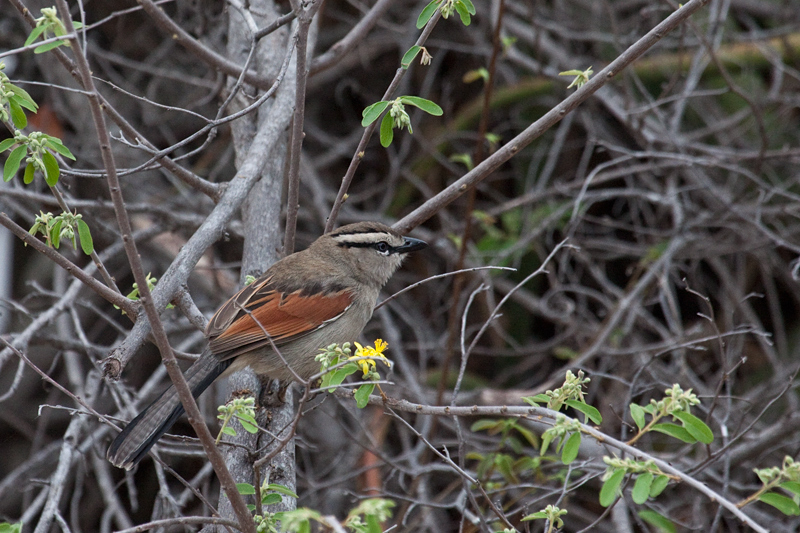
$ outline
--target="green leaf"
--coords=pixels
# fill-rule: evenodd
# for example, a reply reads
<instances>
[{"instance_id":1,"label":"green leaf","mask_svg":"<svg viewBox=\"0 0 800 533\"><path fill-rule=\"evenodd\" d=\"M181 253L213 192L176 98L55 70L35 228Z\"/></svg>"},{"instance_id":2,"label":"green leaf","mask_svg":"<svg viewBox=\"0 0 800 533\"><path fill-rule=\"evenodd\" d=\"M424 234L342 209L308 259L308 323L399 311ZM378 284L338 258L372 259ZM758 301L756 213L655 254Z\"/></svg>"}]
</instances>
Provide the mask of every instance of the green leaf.
<instances>
[{"instance_id":1,"label":"green leaf","mask_svg":"<svg viewBox=\"0 0 800 533\"><path fill-rule=\"evenodd\" d=\"M657 424L652 426L652 430L666 434L690 444L697 442L697 441L684 427L669 423L662 424Z\"/></svg>"},{"instance_id":2,"label":"green leaf","mask_svg":"<svg viewBox=\"0 0 800 533\"><path fill-rule=\"evenodd\" d=\"M387 113L381 122L380 129L380 141L381 145L385 148L389 146L393 139L393 121L389 113Z\"/></svg>"},{"instance_id":3,"label":"green leaf","mask_svg":"<svg viewBox=\"0 0 800 533\"><path fill-rule=\"evenodd\" d=\"M475 15L476 14L476 10L474 4L470 1L472 0L459 0L459 2L464 4L467 10L471 15Z\"/></svg>"},{"instance_id":4,"label":"green leaf","mask_svg":"<svg viewBox=\"0 0 800 533\"><path fill-rule=\"evenodd\" d=\"M439 0L432 0L423 10L420 14L416 23L417 29L421 29L425 26L435 13L439 6L438 4Z\"/></svg>"},{"instance_id":5,"label":"green leaf","mask_svg":"<svg viewBox=\"0 0 800 533\"><path fill-rule=\"evenodd\" d=\"M79 234L80 240L81 248L86 255L90 255L94 250L93 245L93 241L88 224L80 218L77 222L78 236Z\"/></svg>"},{"instance_id":6,"label":"green leaf","mask_svg":"<svg viewBox=\"0 0 800 533\"><path fill-rule=\"evenodd\" d=\"M29 46L33 44L33 43L48 27L43 25L41 26L36 26L31 32L27 39L25 39L25 46Z\"/></svg>"},{"instance_id":7,"label":"green leaf","mask_svg":"<svg viewBox=\"0 0 800 533\"><path fill-rule=\"evenodd\" d=\"M240 418L239 421L243 428L248 432L252 434L258 433L258 429L257 425L252 424L249 422Z\"/></svg>"},{"instance_id":8,"label":"green leaf","mask_svg":"<svg viewBox=\"0 0 800 533\"><path fill-rule=\"evenodd\" d=\"M567 439L562 452L562 460L563 464L567 465L573 462L577 458L581 442L581 436L580 432L575 432Z\"/></svg>"},{"instance_id":9,"label":"green leaf","mask_svg":"<svg viewBox=\"0 0 800 533\"><path fill-rule=\"evenodd\" d=\"M519 426L515 427L516 431L520 433L530 445L531 447L535 448L539 445L539 440L536 434L524 427Z\"/></svg>"},{"instance_id":10,"label":"green leaf","mask_svg":"<svg viewBox=\"0 0 800 533\"><path fill-rule=\"evenodd\" d=\"M800 508L796 502L792 498L773 492L768 492L759 496L759 500L776 508L784 514L790 516L800 516Z\"/></svg>"},{"instance_id":11,"label":"green leaf","mask_svg":"<svg viewBox=\"0 0 800 533\"><path fill-rule=\"evenodd\" d=\"M63 219L58 219L50 228L50 239L51 243L54 248L60 248L61 228L63 224Z\"/></svg>"},{"instance_id":12,"label":"green leaf","mask_svg":"<svg viewBox=\"0 0 800 533\"><path fill-rule=\"evenodd\" d=\"M14 138L8 138L1 141L0 142L0 153L5 151L9 148L14 145L16 141L15 140Z\"/></svg>"},{"instance_id":13,"label":"green leaf","mask_svg":"<svg viewBox=\"0 0 800 533\"><path fill-rule=\"evenodd\" d=\"M549 402L550 398L545 394L540 394L530 397L524 397L521 399L530 405L534 406L538 406L538 404L545 404L545 405Z\"/></svg>"},{"instance_id":14,"label":"green leaf","mask_svg":"<svg viewBox=\"0 0 800 533\"><path fill-rule=\"evenodd\" d=\"M641 519L657 529L661 533L676 533L676 527L670 520L656 512L651 510L645 509L637 513Z\"/></svg>"},{"instance_id":15,"label":"green leaf","mask_svg":"<svg viewBox=\"0 0 800 533\"><path fill-rule=\"evenodd\" d=\"M35 113L38 109L38 105L36 103L29 94L23 89L15 85L11 84L9 87L12 92L14 93L14 97L19 105Z\"/></svg>"},{"instance_id":16,"label":"green leaf","mask_svg":"<svg viewBox=\"0 0 800 533\"><path fill-rule=\"evenodd\" d=\"M637 477L632 491L632 498L634 502L641 505L647 501L650 495L653 479L653 474L649 472L644 472Z\"/></svg>"},{"instance_id":17,"label":"green leaf","mask_svg":"<svg viewBox=\"0 0 800 533\"><path fill-rule=\"evenodd\" d=\"M420 46L414 45L405 53L401 60L401 65L403 69L407 69L422 49Z\"/></svg>"},{"instance_id":18,"label":"green leaf","mask_svg":"<svg viewBox=\"0 0 800 533\"><path fill-rule=\"evenodd\" d=\"M379 521L376 515L372 514L369 514L365 516L367 524L367 533L382 533L382 529Z\"/></svg>"},{"instance_id":19,"label":"green leaf","mask_svg":"<svg viewBox=\"0 0 800 533\"><path fill-rule=\"evenodd\" d=\"M330 377L324 382L325 386L338 387L344 380L347 377L356 371L359 368L353 363L344 366L331 373L325 375ZM329 389L329 392L333 392L333 389Z\"/></svg>"},{"instance_id":20,"label":"green leaf","mask_svg":"<svg viewBox=\"0 0 800 533\"><path fill-rule=\"evenodd\" d=\"M566 400L565 404L582 413L590 420L594 423L598 425L602 423L602 417L599 411L594 407L583 402L576 400Z\"/></svg>"},{"instance_id":21,"label":"green leaf","mask_svg":"<svg viewBox=\"0 0 800 533\"><path fill-rule=\"evenodd\" d=\"M495 458L495 464L498 470L505 480L507 482L511 484L519 482L513 471L513 462L510 456L503 454L498 454Z\"/></svg>"},{"instance_id":22,"label":"green leaf","mask_svg":"<svg viewBox=\"0 0 800 533\"><path fill-rule=\"evenodd\" d=\"M25 128L27 125L27 119L25 113L20 105L13 99L8 99L11 117L12 121L16 128L21 129Z\"/></svg>"},{"instance_id":23,"label":"green leaf","mask_svg":"<svg viewBox=\"0 0 800 533\"><path fill-rule=\"evenodd\" d=\"M498 422L497 420L487 419L481 419L474 422L469 429L473 432L488 430L497 428L502 422Z\"/></svg>"},{"instance_id":24,"label":"green leaf","mask_svg":"<svg viewBox=\"0 0 800 533\"><path fill-rule=\"evenodd\" d=\"M59 41L55 41L45 44L39 46L34 49L34 54L41 54L66 44L66 41L60 40Z\"/></svg>"},{"instance_id":25,"label":"green leaf","mask_svg":"<svg viewBox=\"0 0 800 533\"><path fill-rule=\"evenodd\" d=\"M544 456L548 448L554 437L553 433L549 433L545 432L542 436L542 442L540 450L540 456Z\"/></svg>"},{"instance_id":26,"label":"green leaf","mask_svg":"<svg viewBox=\"0 0 800 533\"><path fill-rule=\"evenodd\" d=\"M265 489L276 492L298 499L300 497L296 493L292 491L288 488L283 485L277 484L269 484Z\"/></svg>"},{"instance_id":27,"label":"green leaf","mask_svg":"<svg viewBox=\"0 0 800 533\"><path fill-rule=\"evenodd\" d=\"M32 44L46 29L46 25L42 25L34 28L29 35L24 44L26 47Z\"/></svg>"},{"instance_id":28,"label":"green leaf","mask_svg":"<svg viewBox=\"0 0 800 533\"><path fill-rule=\"evenodd\" d=\"M20 166L22 159L27 155L27 147L24 145L20 145L12 151L8 157L4 166L4 171L3 178L5 182L10 181L17 172Z\"/></svg>"},{"instance_id":29,"label":"green leaf","mask_svg":"<svg viewBox=\"0 0 800 533\"><path fill-rule=\"evenodd\" d=\"M236 436L237 434L235 430L231 427L230 426L226 426L222 428L222 433L231 436Z\"/></svg>"},{"instance_id":30,"label":"green leaf","mask_svg":"<svg viewBox=\"0 0 800 533\"><path fill-rule=\"evenodd\" d=\"M49 136L46 142L45 141L46 146L59 154L72 160L76 160L75 156L71 152L69 149L64 146L60 139L55 137Z\"/></svg>"},{"instance_id":31,"label":"green leaf","mask_svg":"<svg viewBox=\"0 0 800 533\"><path fill-rule=\"evenodd\" d=\"M600 504L604 507L608 507L615 501L621 484L624 479L626 472L624 469L616 469L608 479L604 483L600 491L599 500Z\"/></svg>"},{"instance_id":32,"label":"green leaf","mask_svg":"<svg viewBox=\"0 0 800 533\"><path fill-rule=\"evenodd\" d=\"M528 515L521 519L521 521L529 521L537 519L545 519L547 518L547 514L543 511L538 511L538 512L531 514Z\"/></svg>"},{"instance_id":33,"label":"green leaf","mask_svg":"<svg viewBox=\"0 0 800 533\"><path fill-rule=\"evenodd\" d=\"M20 533L22 529L22 523L11 524L6 522L0 524L0 533Z\"/></svg>"},{"instance_id":34,"label":"green leaf","mask_svg":"<svg viewBox=\"0 0 800 533\"><path fill-rule=\"evenodd\" d=\"M465 26L469 26L471 22L471 16L466 6L460 0L455 3L455 8L460 17L462 22Z\"/></svg>"},{"instance_id":35,"label":"green leaf","mask_svg":"<svg viewBox=\"0 0 800 533\"><path fill-rule=\"evenodd\" d=\"M442 108L432 101L420 97L412 96L403 96L399 99L405 104L412 105L424 111L429 114L436 116L441 116L443 112Z\"/></svg>"},{"instance_id":36,"label":"green leaf","mask_svg":"<svg viewBox=\"0 0 800 533\"><path fill-rule=\"evenodd\" d=\"M645 418L645 411L640 405L632 403L630 406L630 410L631 416L634 422L641 431L646 425Z\"/></svg>"},{"instance_id":37,"label":"green leaf","mask_svg":"<svg viewBox=\"0 0 800 533\"><path fill-rule=\"evenodd\" d=\"M786 481L788 482L781 483L779 486L784 489L800 497L800 482Z\"/></svg>"},{"instance_id":38,"label":"green leaf","mask_svg":"<svg viewBox=\"0 0 800 533\"><path fill-rule=\"evenodd\" d=\"M27 164L24 172L23 179L24 184L28 184L32 183L34 178L35 168L33 163Z\"/></svg>"},{"instance_id":39,"label":"green leaf","mask_svg":"<svg viewBox=\"0 0 800 533\"><path fill-rule=\"evenodd\" d=\"M42 159L45 167L45 178L48 185L52 187L56 185L60 175L60 171L58 163L54 156L49 151L45 150L42 155Z\"/></svg>"},{"instance_id":40,"label":"green leaf","mask_svg":"<svg viewBox=\"0 0 800 533\"><path fill-rule=\"evenodd\" d=\"M255 490L254 486L248 483L237 483L236 486L238 492L242 495L255 495Z\"/></svg>"},{"instance_id":41,"label":"green leaf","mask_svg":"<svg viewBox=\"0 0 800 533\"><path fill-rule=\"evenodd\" d=\"M367 126L379 118L382 113L386 110L390 103L389 101L379 101L369 106L362 111L362 128Z\"/></svg>"},{"instance_id":42,"label":"green leaf","mask_svg":"<svg viewBox=\"0 0 800 533\"><path fill-rule=\"evenodd\" d=\"M271 505L281 503L283 498L280 494L274 493L263 495L262 500L262 505Z\"/></svg>"},{"instance_id":43,"label":"green leaf","mask_svg":"<svg viewBox=\"0 0 800 533\"><path fill-rule=\"evenodd\" d=\"M702 420L688 412L684 411L678 411L671 414L673 416L681 421L688 432L697 440L705 444L709 444L713 442L714 437L712 431Z\"/></svg>"},{"instance_id":44,"label":"green leaf","mask_svg":"<svg viewBox=\"0 0 800 533\"><path fill-rule=\"evenodd\" d=\"M375 384L371 383L367 383L360 386L356 391L354 395L358 408L363 408L367 406L370 394L371 394L375 387Z\"/></svg>"},{"instance_id":45,"label":"green leaf","mask_svg":"<svg viewBox=\"0 0 800 533\"><path fill-rule=\"evenodd\" d=\"M664 474L657 476L651 485L650 490L649 497L654 498L661 494L667 486L669 482L669 477Z\"/></svg>"}]
</instances>

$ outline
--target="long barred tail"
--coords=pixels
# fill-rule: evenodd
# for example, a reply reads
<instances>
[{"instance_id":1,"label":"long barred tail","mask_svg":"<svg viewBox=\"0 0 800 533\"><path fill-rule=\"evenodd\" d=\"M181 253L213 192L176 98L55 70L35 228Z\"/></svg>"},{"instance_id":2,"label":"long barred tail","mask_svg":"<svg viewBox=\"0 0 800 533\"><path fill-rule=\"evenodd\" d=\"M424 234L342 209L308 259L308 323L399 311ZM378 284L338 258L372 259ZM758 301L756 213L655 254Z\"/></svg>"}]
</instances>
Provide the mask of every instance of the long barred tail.
<instances>
[{"instance_id":1,"label":"long barred tail","mask_svg":"<svg viewBox=\"0 0 800 533\"><path fill-rule=\"evenodd\" d=\"M167 432L184 411L175 388L171 386L130 422L111 444L107 453L108 460L116 466L128 470L132 469L147 453L163 434ZM207 350L186 372L185 377L195 399L218 377L230 366L232 359L220 361Z\"/></svg>"}]
</instances>

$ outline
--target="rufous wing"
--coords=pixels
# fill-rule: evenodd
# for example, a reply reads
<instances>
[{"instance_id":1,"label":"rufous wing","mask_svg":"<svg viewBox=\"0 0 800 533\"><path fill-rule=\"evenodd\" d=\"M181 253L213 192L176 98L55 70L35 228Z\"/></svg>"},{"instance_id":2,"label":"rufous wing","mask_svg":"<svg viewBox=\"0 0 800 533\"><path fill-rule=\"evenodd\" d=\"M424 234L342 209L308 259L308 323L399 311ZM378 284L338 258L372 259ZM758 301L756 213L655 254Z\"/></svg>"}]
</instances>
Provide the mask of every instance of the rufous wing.
<instances>
[{"instance_id":1,"label":"rufous wing","mask_svg":"<svg viewBox=\"0 0 800 533\"><path fill-rule=\"evenodd\" d=\"M210 321L206 329L211 351L224 357L231 357L270 343L265 332L277 346L314 331L340 316L353 304L353 293L347 289L314 294L305 294L299 289L291 292L279 290L270 283L271 278L267 277L244 288L221 307Z\"/></svg>"}]
</instances>

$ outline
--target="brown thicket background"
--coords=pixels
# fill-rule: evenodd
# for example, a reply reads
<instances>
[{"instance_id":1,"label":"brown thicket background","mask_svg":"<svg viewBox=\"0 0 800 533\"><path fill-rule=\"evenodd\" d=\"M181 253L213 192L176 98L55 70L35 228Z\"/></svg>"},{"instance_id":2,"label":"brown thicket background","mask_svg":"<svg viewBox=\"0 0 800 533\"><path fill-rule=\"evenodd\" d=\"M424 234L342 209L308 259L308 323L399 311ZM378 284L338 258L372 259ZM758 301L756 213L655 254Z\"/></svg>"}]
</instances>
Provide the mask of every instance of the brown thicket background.
<instances>
[{"instance_id":1,"label":"brown thicket background","mask_svg":"<svg viewBox=\"0 0 800 533\"><path fill-rule=\"evenodd\" d=\"M413 233L432 245L409 260L385 290L387 296L418 280L462 268L491 265L513 267L433 280L396 298L376 312L361 340L386 339L395 365L386 394L420 404L449 405L461 365L465 371L456 404L519 405L521 397L559 386L567 369L581 369L592 379L586 400L604 413L603 433L625 440L633 434L628 404L658 398L675 382L696 392L703 402L694 412L715 431L713 445L685 445L659 434L636 444L736 503L761 487L752 469L779 465L785 456L798 457L800 421L796 375L800 364L800 172L800 8L791 0L712 0L563 120L452 204L439 210ZM160 278L212 211L223 189L248 157L267 161L267 169L245 208L223 224L186 282L191 299L207 317L236 290L240 273L259 273L278 257L283 237L287 141L295 90L294 60L281 86L290 95L174 148L212 121L248 106L276 79L294 31L292 22L262 40L251 64L267 83L258 89L246 82L232 94L233 79L187 48L131 1L71 3L73 18L89 24L84 43L97 87L118 114L182 168L211 184L206 192L151 159L151 151L107 118L124 195L146 271ZM539 455L525 440L517 449L500 444L500 435L468 430L476 419L424 416L369 407L359 411L351 401L322 393L303 405L296 442L296 503L342 519L364 497L381 496L395 501L392 531L498 531L506 527L467 476L478 478L496 508L520 531L543 531L544 523L519 520L551 503L567 509L564 531L657 531L638 516L646 508L669 518L679 530L735 532L748 529L718 504L681 482L643 506L632 502L629 486L610 512L598 504L603 451L588 447L569 468L553 457L534 464L518 460ZM574 91L559 71L603 67L679 6L668 0L587 1L480 0L469 28L454 17L439 21L426 44L432 64L411 66L396 92L432 99L445 110L441 118L412 110L413 135L398 132L388 150L371 138L337 223L368 219L395 222L465 173L464 154L475 162L489 155ZM112 429L31 369L15 352L5 348L0 354L0 517L32 531L112 531L159 519L212 515L219 501L216 477L192 438L170 438L157 448L167 467L148 459L127 476L104 460ZM316 13L311 30L300 183L297 249L319 236L362 134L361 110L382 97L404 53L420 35L414 21L427 2L400 0L373 2L327 0ZM102 360L129 337L131 321L22 241L9 239L0 256L9 279L0 308L0 332L44 372L99 412L129 420L139 394L151 399L168 381L153 343L143 342L118 382L103 378ZM91 225L96 249L125 295L134 281L122 246L86 97L56 55L20 50L30 29L19 9L38 15L43 3L12 0L0 12L0 54L7 74L42 106L29 127L61 137L77 158L58 183L65 200ZM292 10L288 4L196 1L159 3L175 24L235 66L245 63L250 31ZM25 187L20 176L0 188L1 209L27 230L40 210L58 212L54 198L40 177ZM162 313L173 349L188 357L202 351L203 335L187 317L185 305ZM743 512L771 531L795 531L800 521L762 503L752 503ZM218 386L199 401L214 431L225 388ZM265 151L247 156L247 146L265 122L279 131ZM519 463L476 471L480 456L499 452ZM517 288L564 238L573 247L560 250L543 273ZM465 351L502 298L511 295L470 353ZM64 244L59 251L83 267L92 263ZM171 433L194 436L183 421ZM461 470L430 451L430 446L452 458ZM202 527L173 522L170 531Z\"/></svg>"}]
</instances>

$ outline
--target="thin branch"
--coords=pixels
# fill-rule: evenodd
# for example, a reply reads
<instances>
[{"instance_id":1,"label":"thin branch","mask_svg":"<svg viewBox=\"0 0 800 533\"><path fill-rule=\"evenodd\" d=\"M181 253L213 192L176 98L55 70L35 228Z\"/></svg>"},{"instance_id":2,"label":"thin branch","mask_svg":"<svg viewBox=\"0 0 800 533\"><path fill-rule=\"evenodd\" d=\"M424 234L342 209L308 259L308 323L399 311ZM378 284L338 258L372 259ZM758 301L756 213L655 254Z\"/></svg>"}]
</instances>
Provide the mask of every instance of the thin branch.
<instances>
[{"instance_id":1,"label":"thin branch","mask_svg":"<svg viewBox=\"0 0 800 533\"><path fill-rule=\"evenodd\" d=\"M326 222L324 233L328 233L333 230L337 217L358 167L365 154L366 147L379 122L377 120L366 127L344 176L329 216ZM395 93L407 71L402 67L398 67L394 77L384 94L382 100L389 100ZM422 46L426 41L432 32L441 15L438 9L423 30L415 45Z\"/></svg>"},{"instance_id":2,"label":"thin branch","mask_svg":"<svg viewBox=\"0 0 800 533\"><path fill-rule=\"evenodd\" d=\"M400 400L372 395L369 399L369 405L380 406L394 410L423 415L444 416L492 416L515 417L533 420L551 425L563 414L541 407L505 406L433 406L413 403L405 400ZM567 417L572 422L580 424L581 432L590 436L600 444L612 447L640 460L651 461L664 472L675 476L685 483L706 496L712 501L720 504L745 524L760 533L768 533L767 529L758 524L745 514L732 502L710 488L704 483L682 472L665 461L626 444L594 428ZM343 397L349 396L343 393Z\"/></svg>"},{"instance_id":3,"label":"thin branch","mask_svg":"<svg viewBox=\"0 0 800 533\"><path fill-rule=\"evenodd\" d=\"M124 311L131 320L135 320L141 308L139 304L123 296L92 277L53 248L49 247L17 224L5 212L0 212L0 224L4 226L26 244L44 255L77 279L84 283L87 287L112 304Z\"/></svg>"},{"instance_id":4,"label":"thin branch","mask_svg":"<svg viewBox=\"0 0 800 533\"><path fill-rule=\"evenodd\" d=\"M627 49L574 93L553 108L476 167L399 221L392 227L404 234L427 220L491 174L525 147L557 123L634 61L654 46L658 41L706 4L710 0L690 0Z\"/></svg>"},{"instance_id":5,"label":"thin branch","mask_svg":"<svg viewBox=\"0 0 800 533\"><path fill-rule=\"evenodd\" d=\"M89 66L79 40L73 37L71 41L84 90L89 91L88 101L98 140L103 162L107 175L107 180L123 242L131 269L139 288L140 298L167 371L178 393L180 399L211 463L214 467L221 485L231 502L242 530L248 533L255 533L255 525L218 448L214 444L214 440L205 424L189 387L177 364L157 309L152 298L135 241L132 237L132 229L125 207L111 147L111 141ZM57 0L58 11L68 30L74 32L69 10L66 0Z\"/></svg>"},{"instance_id":6,"label":"thin branch","mask_svg":"<svg viewBox=\"0 0 800 533\"><path fill-rule=\"evenodd\" d=\"M152 18L156 25L176 42L185 48L199 59L215 69L234 78L238 77L242 72L242 68L234 64L227 58L210 49L195 39L179 25L174 22L164 11L151 0L138 0L145 12ZM244 78L246 82L260 89L267 89L272 85L274 80L265 79L249 71L244 71Z\"/></svg>"}]
</instances>

